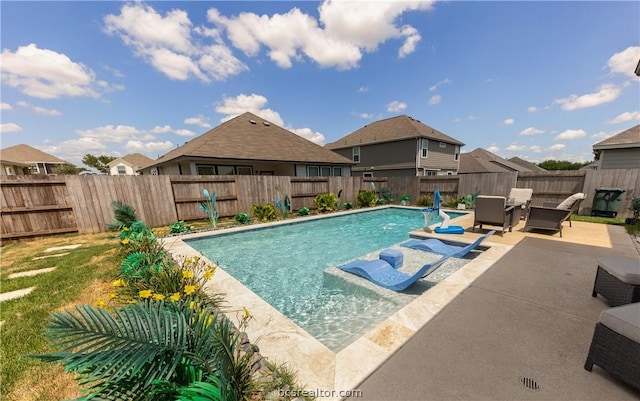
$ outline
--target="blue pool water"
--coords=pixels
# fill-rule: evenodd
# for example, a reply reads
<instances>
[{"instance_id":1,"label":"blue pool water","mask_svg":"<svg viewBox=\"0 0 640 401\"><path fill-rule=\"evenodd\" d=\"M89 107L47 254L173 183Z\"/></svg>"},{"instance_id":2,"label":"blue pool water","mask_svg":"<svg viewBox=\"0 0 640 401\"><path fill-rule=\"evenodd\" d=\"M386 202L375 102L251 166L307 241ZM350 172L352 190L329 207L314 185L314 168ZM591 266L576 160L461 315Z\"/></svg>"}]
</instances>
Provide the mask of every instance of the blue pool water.
<instances>
[{"instance_id":1,"label":"blue pool water","mask_svg":"<svg viewBox=\"0 0 640 401\"><path fill-rule=\"evenodd\" d=\"M363 212L212 236L186 240L189 245L214 262L275 308L334 351L341 349L356 335L360 335L377 322L389 316L403 305L366 288L351 283L339 277L324 272L327 268L336 266L408 239L410 231L422 228L425 224L423 214L417 209L385 208ZM449 213L453 219L462 213Z\"/></svg>"}]
</instances>

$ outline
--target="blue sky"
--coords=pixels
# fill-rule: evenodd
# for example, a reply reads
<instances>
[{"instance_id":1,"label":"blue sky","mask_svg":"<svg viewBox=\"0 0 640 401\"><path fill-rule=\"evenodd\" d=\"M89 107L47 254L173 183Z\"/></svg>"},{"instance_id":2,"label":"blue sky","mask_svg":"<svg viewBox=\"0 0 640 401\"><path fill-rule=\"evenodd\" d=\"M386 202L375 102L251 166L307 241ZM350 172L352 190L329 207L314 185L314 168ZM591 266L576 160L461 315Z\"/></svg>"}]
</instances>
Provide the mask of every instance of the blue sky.
<instances>
[{"instance_id":1,"label":"blue sky","mask_svg":"<svg viewBox=\"0 0 640 401\"><path fill-rule=\"evenodd\" d=\"M330 143L375 120L406 114L465 143L463 153L481 147L507 158L517 156L534 162L555 159L584 162L592 160L592 144L640 123L640 79L632 73L640 57L640 4L636 2L430 2L426 1L222 2L15 2L1 1L1 147L25 143L78 165L85 153L119 156L138 152L154 158L247 110L319 144Z\"/></svg>"}]
</instances>

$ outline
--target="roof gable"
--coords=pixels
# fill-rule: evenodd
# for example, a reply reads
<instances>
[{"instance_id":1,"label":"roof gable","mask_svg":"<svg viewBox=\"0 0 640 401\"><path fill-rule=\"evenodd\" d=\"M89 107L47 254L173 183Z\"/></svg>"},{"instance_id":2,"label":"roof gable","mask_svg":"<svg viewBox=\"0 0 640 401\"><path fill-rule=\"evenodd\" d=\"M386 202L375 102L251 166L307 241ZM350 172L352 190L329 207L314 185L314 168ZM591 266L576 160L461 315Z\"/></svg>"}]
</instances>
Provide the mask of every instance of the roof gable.
<instances>
[{"instance_id":1,"label":"roof gable","mask_svg":"<svg viewBox=\"0 0 640 401\"><path fill-rule=\"evenodd\" d=\"M351 160L312 142L290 131L276 125L249 112L245 113L225 122L179 147L169 152L144 167L149 167L182 157L196 157L249 160L261 160L281 162L296 162L354 164Z\"/></svg>"},{"instance_id":2,"label":"roof gable","mask_svg":"<svg viewBox=\"0 0 640 401\"><path fill-rule=\"evenodd\" d=\"M29 164L36 163L66 164L67 162L54 156L37 149L25 144L14 145L0 150L0 159L5 160Z\"/></svg>"},{"instance_id":3,"label":"roof gable","mask_svg":"<svg viewBox=\"0 0 640 401\"><path fill-rule=\"evenodd\" d=\"M494 172L517 171L531 171L530 169L500 157L482 148L477 148L470 152L460 154L460 165L457 173L473 173Z\"/></svg>"},{"instance_id":4,"label":"roof gable","mask_svg":"<svg viewBox=\"0 0 640 401\"><path fill-rule=\"evenodd\" d=\"M635 147L640 147L640 124L639 124L618 134L597 143L593 145L593 150L606 149L626 148Z\"/></svg>"},{"instance_id":5,"label":"roof gable","mask_svg":"<svg viewBox=\"0 0 640 401\"><path fill-rule=\"evenodd\" d=\"M135 168L138 168L153 162L154 160L150 158L139 153L135 153L131 154L128 154L119 158L115 159L107 164L111 167L123 162Z\"/></svg>"},{"instance_id":6,"label":"roof gable","mask_svg":"<svg viewBox=\"0 0 640 401\"><path fill-rule=\"evenodd\" d=\"M462 146L463 143L407 115L401 115L394 117L377 121L369 124L359 129L336 141L324 146L329 149L337 149L362 145L420 137Z\"/></svg>"}]
</instances>

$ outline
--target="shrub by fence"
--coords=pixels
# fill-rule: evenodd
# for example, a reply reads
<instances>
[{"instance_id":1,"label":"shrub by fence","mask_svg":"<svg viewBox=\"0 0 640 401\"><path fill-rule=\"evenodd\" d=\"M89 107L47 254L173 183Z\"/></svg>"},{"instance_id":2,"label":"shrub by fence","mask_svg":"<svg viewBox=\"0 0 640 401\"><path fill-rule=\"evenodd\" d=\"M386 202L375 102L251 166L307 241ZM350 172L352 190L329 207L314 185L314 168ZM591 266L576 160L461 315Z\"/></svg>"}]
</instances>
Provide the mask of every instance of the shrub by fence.
<instances>
[{"instance_id":1,"label":"shrub by fence","mask_svg":"<svg viewBox=\"0 0 640 401\"><path fill-rule=\"evenodd\" d=\"M478 191L482 194L507 196L511 187L533 188L532 205L540 205L545 201L559 201L576 192L584 192L587 196L581 207L580 214L589 214L596 188L615 187L625 190L619 212L623 216L627 215L631 199L640 196L640 169L575 171L471 174L428 177L308 177L262 176L104 176L95 175L75 176L28 176L6 177L0 182L1 238L6 239L74 232L104 232L113 217L111 201L119 200L133 206L141 219L151 226L167 225L180 220L206 219L199 206L203 189L216 193L218 211L221 217L230 217L242 212L250 212L252 205L271 203L282 196L276 191L277 187L290 196L293 210L305 207L313 209L313 200L318 194L332 192L337 195L342 189L341 201L354 203L359 189L372 189L371 182L378 192L384 187L394 193L394 204L403 196L409 195L413 204L420 196L431 194L438 188L444 197L459 197Z\"/></svg>"}]
</instances>

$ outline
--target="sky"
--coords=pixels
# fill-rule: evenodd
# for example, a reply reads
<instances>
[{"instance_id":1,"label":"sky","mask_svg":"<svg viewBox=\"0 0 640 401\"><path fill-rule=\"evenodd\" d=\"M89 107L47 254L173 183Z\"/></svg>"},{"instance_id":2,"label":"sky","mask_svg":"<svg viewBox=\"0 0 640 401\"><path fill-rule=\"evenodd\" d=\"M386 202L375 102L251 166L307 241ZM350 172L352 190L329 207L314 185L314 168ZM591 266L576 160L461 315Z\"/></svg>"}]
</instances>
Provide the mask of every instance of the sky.
<instances>
[{"instance_id":1,"label":"sky","mask_svg":"<svg viewBox=\"0 0 640 401\"><path fill-rule=\"evenodd\" d=\"M592 145L640 123L640 79L633 72L640 58L640 2L375 1L308 1L140 2L90 1L42 2L0 1L1 84L0 147L25 143L79 166L84 154L119 156L139 152L154 159L247 110L321 145L332 142L374 121L406 114L462 142L462 153L481 147L507 159L516 156L536 163L551 159L584 162L593 161Z\"/></svg>"}]
</instances>

